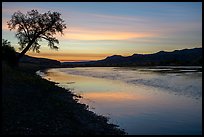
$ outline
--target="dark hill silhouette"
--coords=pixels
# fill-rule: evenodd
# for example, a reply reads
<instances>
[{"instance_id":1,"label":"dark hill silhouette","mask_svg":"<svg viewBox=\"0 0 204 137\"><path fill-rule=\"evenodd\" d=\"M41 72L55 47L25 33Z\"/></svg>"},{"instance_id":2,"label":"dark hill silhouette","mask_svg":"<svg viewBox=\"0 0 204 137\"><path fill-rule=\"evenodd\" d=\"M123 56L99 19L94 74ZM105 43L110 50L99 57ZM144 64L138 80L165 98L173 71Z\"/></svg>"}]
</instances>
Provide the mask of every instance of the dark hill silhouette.
<instances>
[{"instance_id":1,"label":"dark hill silhouette","mask_svg":"<svg viewBox=\"0 0 204 137\"><path fill-rule=\"evenodd\" d=\"M146 66L165 65L163 66L171 65L182 66L180 65L187 66L193 66L193 65L197 66L202 65L202 48L192 48L194 49L190 49L176 50L171 52L161 51L151 54L134 54L131 56L126 56L126 57L119 55L115 55L104 58L106 59L96 61L82 62L75 62L69 63L67 62L63 63L64 65L83 66Z\"/></svg>"},{"instance_id":2,"label":"dark hill silhouette","mask_svg":"<svg viewBox=\"0 0 204 137\"><path fill-rule=\"evenodd\" d=\"M49 67L56 66L60 66L61 65L60 61L55 60L51 59L43 58L32 57L27 55L24 55L20 60L19 62L22 63L27 63L43 66L51 66ZM17 52L16 54L18 55L20 53Z\"/></svg>"}]
</instances>

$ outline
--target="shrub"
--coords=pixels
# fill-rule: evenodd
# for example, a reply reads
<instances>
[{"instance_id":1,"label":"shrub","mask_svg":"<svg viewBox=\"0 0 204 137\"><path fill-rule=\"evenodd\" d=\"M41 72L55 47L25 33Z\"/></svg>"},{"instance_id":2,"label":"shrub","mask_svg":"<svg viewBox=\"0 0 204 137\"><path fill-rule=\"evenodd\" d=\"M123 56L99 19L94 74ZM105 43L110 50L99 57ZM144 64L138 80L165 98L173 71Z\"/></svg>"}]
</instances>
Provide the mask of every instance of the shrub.
<instances>
[{"instance_id":1,"label":"shrub","mask_svg":"<svg viewBox=\"0 0 204 137\"><path fill-rule=\"evenodd\" d=\"M16 52L14 48L10 46L12 45L11 44L8 40L2 39L2 61L4 61L8 64L12 66L16 65Z\"/></svg>"}]
</instances>

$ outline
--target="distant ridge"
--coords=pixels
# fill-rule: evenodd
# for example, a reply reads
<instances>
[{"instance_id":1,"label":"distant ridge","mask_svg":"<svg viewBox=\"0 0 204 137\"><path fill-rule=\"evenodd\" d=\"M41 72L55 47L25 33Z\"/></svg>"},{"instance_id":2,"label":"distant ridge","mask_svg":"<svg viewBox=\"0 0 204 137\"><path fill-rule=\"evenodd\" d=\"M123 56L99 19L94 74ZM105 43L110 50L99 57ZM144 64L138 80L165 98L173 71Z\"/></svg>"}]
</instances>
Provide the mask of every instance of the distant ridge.
<instances>
[{"instance_id":1,"label":"distant ridge","mask_svg":"<svg viewBox=\"0 0 204 137\"><path fill-rule=\"evenodd\" d=\"M85 62L67 62L63 63L64 65L87 66L156 66L161 65L168 66L166 65L181 66L198 66L202 65L202 48L192 48L194 49L189 49L175 50L171 52L164 51L160 51L156 53L150 54L134 54L130 56L125 56L117 55L109 56L102 60Z\"/></svg>"}]
</instances>

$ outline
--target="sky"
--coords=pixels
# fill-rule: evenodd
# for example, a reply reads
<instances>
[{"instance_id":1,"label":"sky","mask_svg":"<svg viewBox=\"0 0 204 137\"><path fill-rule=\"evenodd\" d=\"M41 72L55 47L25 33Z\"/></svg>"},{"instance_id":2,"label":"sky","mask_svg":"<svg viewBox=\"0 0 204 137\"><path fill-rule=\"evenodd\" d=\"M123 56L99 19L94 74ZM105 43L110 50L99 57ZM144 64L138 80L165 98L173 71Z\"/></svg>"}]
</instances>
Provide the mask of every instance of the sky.
<instances>
[{"instance_id":1,"label":"sky","mask_svg":"<svg viewBox=\"0 0 204 137\"><path fill-rule=\"evenodd\" d=\"M15 36L16 30L9 30L6 22L10 20L13 13L19 11L25 13L33 9L37 9L40 13L44 13L48 11L54 12L55 11L61 13L61 16L67 25L67 28L62 36L56 35L59 41L59 48L57 51L49 48L46 41L41 42L40 54L30 51L25 54L36 57L40 57L54 59L61 61L77 61L98 60L106 58L107 56L118 55L129 56L133 54L151 54L160 51L170 51L188 48L202 47L202 2L2 2L2 38L9 40L14 48L19 52L18 40Z\"/></svg>"}]
</instances>

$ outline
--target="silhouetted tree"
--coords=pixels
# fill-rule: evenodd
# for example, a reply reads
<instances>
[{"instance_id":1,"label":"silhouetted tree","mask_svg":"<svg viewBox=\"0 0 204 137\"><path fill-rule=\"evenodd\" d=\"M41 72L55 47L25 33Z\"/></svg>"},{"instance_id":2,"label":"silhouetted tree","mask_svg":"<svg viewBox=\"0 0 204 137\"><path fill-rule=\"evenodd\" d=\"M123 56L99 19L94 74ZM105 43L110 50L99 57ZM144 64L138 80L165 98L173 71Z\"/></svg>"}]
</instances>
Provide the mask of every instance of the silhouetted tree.
<instances>
[{"instance_id":1,"label":"silhouetted tree","mask_svg":"<svg viewBox=\"0 0 204 137\"><path fill-rule=\"evenodd\" d=\"M50 13L52 12L48 11L47 13L41 14L36 10L31 10L24 14L19 11L14 13L12 16L11 20L7 22L8 26L9 26L10 30L15 29L17 29L16 36L19 41L20 48L19 49L23 51L18 55L16 61L17 59L17 63L21 57L29 50L31 50L35 51L39 53L40 46L39 41L42 41L42 39L48 41L48 46L52 49L58 49L58 47L54 43L59 44L59 41L54 36L57 32L63 35L63 31L66 27L66 24L64 24L64 20L61 19L61 14L57 12Z\"/></svg>"},{"instance_id":2,"label":"silhouetted tree","mask_svg":"<svg viewBox=\"0 0 204 137\"><path fill-rule=\"evenodd\" d=\"M12 45L11 44L8 40L2 39L2 48L1 46L2 50L1 54L2 56L2 60L8 63L9 65L14 66L16 65L16 60L15 62L16 56L16 52L14 48L10 46Z\"/></svg>"}]
</instances>

